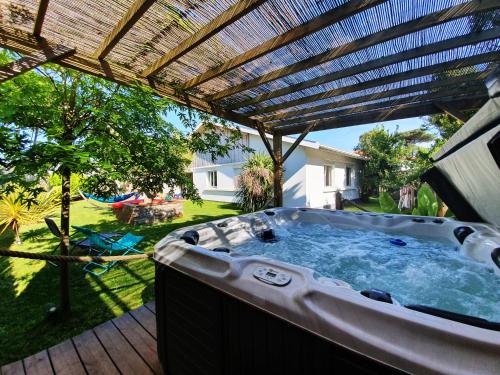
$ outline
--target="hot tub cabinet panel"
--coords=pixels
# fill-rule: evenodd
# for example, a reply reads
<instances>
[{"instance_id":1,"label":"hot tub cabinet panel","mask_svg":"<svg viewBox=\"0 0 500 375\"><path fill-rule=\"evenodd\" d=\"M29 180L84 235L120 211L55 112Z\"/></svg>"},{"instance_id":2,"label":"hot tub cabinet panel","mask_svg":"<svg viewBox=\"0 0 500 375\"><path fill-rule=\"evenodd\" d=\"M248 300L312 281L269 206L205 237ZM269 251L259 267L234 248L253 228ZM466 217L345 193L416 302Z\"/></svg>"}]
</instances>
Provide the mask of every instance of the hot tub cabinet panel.
<instances>
[{"instance_id":1,"label":"hot tub cabinet panel","mask_svg":"<svg viewBox=\"0 0 500 375\"><path fill-rule=\"evenodd\" d=\"M393 374L402 372L331 342L202 283L168 266L158 265L156 275L156 309L158 318L158 350L163 368L167 374L177 375L268 374L304 374L316 375L334 374L344 370L354 374Z\"/></svg>"},{"instance_id":2,"label":"hot tub cabinet panel","mask_svg":"<svg viewBox=\"0 0 500 375\"><path fill-rule=\"evenodd\" d=\"M446 219L426 218L398 215L357 214L313 209L275 209L267 213L262 212L199 225L173 232L156 245L156 298L159 356L166 373L173 375L190 374L322 374L345 373L391 373L400 372L434 374L497 374L500 367L500 331L485 329L368 298L339 280L315 277L314 270L259 256L244 256L212 250L216 248L232 248L267 229L294 221L381 229L390 233L408 233L453 241L462 253L496 267L491 256L493 249L500 247L500 235L496 229L482 224L462 223ZM195 246L180 238L189 230L197 231L200 241ZM282 286L265 283L266 273L258 270L271 268L279 273L269 276ZM470 227L473 231L466 236L457 227ZM280 279L281 273L289 278Z\"/></svg>"}]
</instances>

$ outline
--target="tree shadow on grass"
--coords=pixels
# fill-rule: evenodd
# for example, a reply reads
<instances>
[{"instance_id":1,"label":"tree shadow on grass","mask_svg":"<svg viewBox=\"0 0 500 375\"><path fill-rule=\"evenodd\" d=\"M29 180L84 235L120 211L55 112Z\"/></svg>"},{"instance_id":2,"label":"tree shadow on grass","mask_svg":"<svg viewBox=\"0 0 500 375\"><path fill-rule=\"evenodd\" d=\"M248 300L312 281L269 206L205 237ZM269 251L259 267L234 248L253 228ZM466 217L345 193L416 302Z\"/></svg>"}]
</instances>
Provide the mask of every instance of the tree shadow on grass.
<instances>
[{"instance_id":1,"label":"tree shadow on grass","mask_svg":"<svg viewBox=\"0 0 500 375\"><path fill-rule=\"evenodd\" d=\"M16 267L25 269L26 287L20 291L15 291L18 281L12 271L11 259L7 258L0 258L0 292L2 296L2 303L0 307L0 365L20 359L54 345L151 300L154 298L154 264L150 259L119 263L99 279L84 273L81 264L70 264L70 295L72 314L64 320L50 319L47 313L49 306L59 304L59 268L46 264L40 270L30 273L29 268L38 269L40 262L35 260L15 259ZM132 226L118 222L111 212L94 224L84 225L100 233L111 232L130 232L146 237L137 247L146 252L152 252L155 244L173 230L183 227L232 216L233 213L209 212L205 214L197 214L154 225ZM55 247L58 241L56 237L51 236L47 229L41 228L28 235L28 238L38 238L42 241L53 242ZM0 247L8 249L14 241L13 236L2 235L0 239ZM234 205L228 204L226 208L234 209ZM50 248L47 243L44 248Z\"/></svg>"},{"instance_id":2,"label":"tree shadow on grass","mask_svg":"<svg viewBox=\"0 0 500 375\"><path fill-rule=\"evenodd\" d=\"M70 264L70 290L71 312L70 316L49 316L48 311L49 307L59 304L60 295L59 272L60 268L46 264L32 275L24 290L16 293L16 278L11 274L10 258L0 258L0 291L2 295L2 303L0 307L0 366L28 356L39 351L50 347L127 311L143 304L143 290L153 285L153 267L150 261L146 260L134 262L139 263L130 268L118 264L99 279L83 272L81 264ZM35 260L16 259L15 262L25 262L25 267L36 267Z\"/></svg>"},{"instance_id":3,"label":"tree shadow on grass","mask_svg":"<svg viewBox=\"0 0 500 375\"><path fill-rule=\"evenodd\" d=\"M48 311L49 307L59 304L59 268L46 264L39 271L34 274L24 290L17 295L15 291L15 280L2 274L1 286L2 294L2 306L0 310L2 332L0 340L0 365L20 359L58 343L115 316L112 310L103 301L103 294L110 295L119 303L119 297L115 296L103 286L93 282L84 276L80 265L70 265L70 293L72 313L69 317L57 316L49 316ZM38 261L26 260L15 260L19 262L27 262L28 265ZM128 311L127 306L122 307Z\"/></svg>"},{"instance_id":4,"label":"tree shadow on grass","mask_svg":"<svg viewBox=\"0 0 500 375\"><path fill-rule=\"evenodd\" d=\"M13 301L15 301L16 297L15 285L16 281L12 273L12 268L10 262L10 258L6 257L0 257L0 293L2 302L0 305L0 364L5 362L4 353L6 349L8 350L10 340L9 333L9 328L11 324L11 315L15 310L15 306L12 306ZM4 232L0 238L0 248L7 249L14 243L14 235L10 232Z\"/></svg>"},{"instance_id":5,"label":"tree shadow on grass","mask_svg":"<svg viewBox=\"0 0 500 375\"><path fill-rule=\"evenodd\" d=\"M51 236L49 229L46 227L40 227L42 228L32 229L27 231L23 233L22 232L21 238L23 242L26 241L31 241L44 242L51 241L53 240L49 237Z\"/></svg>"}]
</instances>

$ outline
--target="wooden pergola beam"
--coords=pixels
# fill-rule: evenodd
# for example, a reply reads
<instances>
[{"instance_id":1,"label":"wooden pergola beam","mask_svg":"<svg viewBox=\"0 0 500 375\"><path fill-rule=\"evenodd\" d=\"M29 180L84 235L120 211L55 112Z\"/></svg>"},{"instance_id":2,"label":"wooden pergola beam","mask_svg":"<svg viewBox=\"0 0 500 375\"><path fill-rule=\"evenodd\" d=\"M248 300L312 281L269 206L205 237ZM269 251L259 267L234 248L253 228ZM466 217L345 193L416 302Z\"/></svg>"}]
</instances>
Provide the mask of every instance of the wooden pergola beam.
<instances>
[{"instance_id":1,"label":"wooden pergola beam","mask_svg":"<svg viewBox=\"0 0 500 375\"><path fill-rule=\"evenodd\" d=\"M314 113L357 104L409 94L412 94L421 91L429 91L444 88L453 84L455 88L466 90L468 86L473 86L475 82L480 81L487 76L488 71L481 73L471 73L466 75L451 77L446 79L406 86L401 88L386 90L372 94L360 96L348 99L334 101L329 103L297 110L281 113L259 118L259 121L271 126L278 121L282 124L289 124L297 121L296 117L302 118L303 115ZM481 82L476 85L481 85Z\"/></svg>"},{"instance_id":2,"label":"wooden pergola beam","mask_svg":"<svg viewBox=\"0 0 500 375\"><path fill-rule=\"evenodd\" d=\"M222 75L234 69L293 42L303 38L339 21L388 0L353 0L335 8L301 25L271 39L227 61L222 64L199 75L186 82L183 86L186 89L190 89L199 85L207 81Z\"/></svg>"},{"instance_id":3,"label":"wooden pergola beam","mask_svg":"<svg viewBox=\"0 0 500 375\"><path fill-rule=\"evenodd\" d=\"M286 152L283 156L282 161L284 163L292 153L303 140L316 125L316 123L312 123L305 127L305 128L300 135L294 142Z\"/></svg>"},{"instance_id":4,"label":"wooden pergola beam","mask_svg":"<svg viewBox=\"0 0 500 375\"><path fill-rule=\"evenodd\" d=\"M499 6L498 0L474 0L469 2L450 7L418 18L414 20L381 31L353 41L320 54L312 57L273 71L256 78L205 97L206 101L215 101L258 86L265 83L305 70L346 55L374 45L379 44L398 37L447 22L462 17L498 8Z\"/></svg>"},{"instance_id":5,"label":"wooden pergola beam","mask_svg":"<svg viewBox=\"0 0 500 375\"><path fill-rule=\"evenodd\" d=\"M394 83L423 76L461 68L478 64L496 61L500 60L500 54L495 51L451 61L436 64L379 78L348 86L338 88L320 93L281 103L265 107L246 113L246 116L250 117L262 114L276 111L325 99L341 95L355 92L388 84Z\"/></svg>"},{"instance_id":6,"label":"wooden pergola beam","mask_svg":"<svg viewBox=\"0 0 500 375\"><path fill-rule=\"evenodd\" d=\"M109 53L123 37L155 2L155 0L136 0L116 25L108 36L104 40L94 53L92 58L99 59L104 59Z\"/></svg>"},{"instance_id":7,"label":"wooden pergola beam","mask_svg":"<svg viewBox=\"0 0 500 375\"><path fill-rule=\"evenodd\" d=\"M361 113L376 110L380 110L385 108L388 112L403 105L410 104L433 101L438 107L443 110L437 102L434 102L437 98L441 101L462 98L487 98L487 92L484 86L475 85L476 91L470 91L470 92L455 90L419 95L391 100L352 107L331 112L322 113L317 115L303 118L300 118L283 123L277 123L272 127L275 131L279 131L279 129L292 125L300 125L316 123L319 121L324 121L329 119Z\"/></svg>"},{"instance_id":8,"label":"wooden pergola beam","mask_svg":"<svg viewBox=\"0 0 500 375\"><path fill-rule=\"evenodd\" d=\"M47 9L49 4L49 0L40 0L34 24L33 33L34 37L40 37Z\"/></svg>"},{"instance_id":9,"label":"wooden pergola beam","mask_svg":"<svg viewBox=\"0 0 500 375\"><path fill-rule=\"evenodd\" d=\"M464 115L460 110L452 105L446 103L441 101L435 101L434 104L435 106L445 113L460 121L464 123L468 121L468 116Z\"/></svg>"},{"instance_id":10,"label":"wooden pergola beam","mask_svg":"<svg viewBox=\"0 0 500 375\"><path fill-rule=\"evenodd\" d=\"M275 158L274 152L270 143L267 137L265 129L262 125L258 125L260 126L257 126L257 130L267 150L273 161L273 163L276 163L277 162Z\"/></svg>"},{"instance_id":11,"label":"wooden pergola beam","mask_svg":"<svg viewBox=\"0 0 500 375\"><path fill-rule=\"evenodd\" d=\"M88 56L78 53L74 53L63 57L57 61L58 64L70 68L89 74L110 80L120 84L130 85L141 84L152 87L158 95L170 98L176 102L196 109L255 129L260 122L248 118L232 111L228 111L221 107L207 102L189 94L179 95L175 89L169 86L146 79L135 74L129 70L116 64L111 63L104 60L98 60ZM42 50L48 45L55 45L42 38L36 38L30 34L16 29L0 27L0 47L16 51L20 53L28 55Z\"/></svg>"},{"instance_id":12,"label":"wooden pergola beam","mask_svg":"<svg viewBox=\"0 0 500 375\"><path fill-rule=\"evenodd\" d=\"M359 74L376 69L428 55L437 53L498 38L500 37L500 26L490 29L472 34L464 35L423 46L370 61L356 65L350 68L344 69L293 85L281 89L273 90L267 93L255 96L249 99L229 105L225 108L234 109L256 104L263 101L275 98L316 86Z\"/></svg>"},{"instance_id":13,"label":"wooden pergola beam","mask_svg":"<svg viewBox=\"0 0 500 375\"><path fill-rule=\"evenodd\" d=\"M177 46L168 52L141 73L143 76L147 77L155 74L193 49L216 34L225 27L233 23L253 10L265 2L267 0L242 0L237 3L219 15L214 19L191 36L183 41Z\"/></svg>"},{"instance_id":14,"label":"wooden pergola beam","mask_svg":"<svg viewBox=\"0 0 500 375\"><path fill-rule=\"evenodd\" d=\"M417 117L425 116L440 113L443 111L436 107L432 101L424 103L416 103L404 105L388 110L387 109L365 112L357 114L331 118L324 121L318 120L313 131L333 129L358 125ZM479 108L489 99L487 98L476 98L462 99L446 102L463 109L474 109ZM309 124L299 124L295 125L286 126L275 129L275 134L288 135L299 133Z\"/></svg>"},{"instance_id":15,"label":"wooden pergola beam","mask_svg":"<svg viewBox=\"0 0 500 375\"><path fill-rule=\"evenodd\" d=\"M3 66L0 66L0 84L17 76L48 62L55 61L71 54L75 52L75 49L70 48L60 45L53 46L55 47L47 46L41 50L33 53Z\"/></svg>"}]
</instances>

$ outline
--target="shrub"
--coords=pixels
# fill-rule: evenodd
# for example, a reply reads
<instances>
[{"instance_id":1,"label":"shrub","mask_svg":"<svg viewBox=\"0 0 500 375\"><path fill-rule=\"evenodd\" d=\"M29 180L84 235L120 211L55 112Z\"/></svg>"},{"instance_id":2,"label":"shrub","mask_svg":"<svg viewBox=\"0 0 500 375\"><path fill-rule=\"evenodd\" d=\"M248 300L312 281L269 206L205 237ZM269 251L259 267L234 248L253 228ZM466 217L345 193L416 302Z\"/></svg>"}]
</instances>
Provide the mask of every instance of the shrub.
<instances>
[{"instance_id":1,"label":"shrub","mask_svg":"<svg viewBox=\"0 0 500 375\"><path fill-rule=\"evenodd\" d=\"M428 184L423 184L419 189L417 193L417 207L413 208L412 215L421 216L438 216L438 207L439 205L435 194ZM385 192L381 192L379 196L379 203L382 210L387 213L391 213L400 214L401 212L395 200L391 197L389 193ZM449 215L452 215L451 210Z\"/></svg>"},{"instance_id":2,"label":"shrub","mask_svg":"<svg viewBox=\"0 0 500 375\"><path fill-rule=\"evenodd\" d=\"M427 184L423 184L419 189L417 195L417 207L414 208L412 212L413 215L424 216L437 216L438 210L438 202L436 198L435 194L432 190Z\"/></svg>"},{"instance_id":3,"label":"shrub","mask_svg":"<svg viewBox=\"0 0 500 375\"><path fill-rule=\"evenodd\" d=\"M399 209L397 204L388 192L380 192L379 199L380 206L383 212L390 213L400 214L401 212Z\"/></svg>"},{"instance_id":4,"label":"shrub","mask_svg":"<svg viewBox=\"0 0 500 375\"><path fill-rule=\"evenodd\" d=\"M236 194L237 202L241 209L246 212L251 212L256 211L265 207L273 197L273 163L271 157L261 154L253 154L245 163L241 174L238 178L238 190Z\"/></svg>"},{"instance_id":5,"label":"shrub","mask_svg":"<svg viewBox=\"0 0 500 375\"><path fill-rule=\"evenodd\" d=\"M51 214L60 203L60 189L56 188L38 195L33 203L29 204L32 200L21 199L23 194L18 191L4 195L0 197L0 234L9 228L13 231L17 244L21 243L20 234L20 229L22 225L33 224L37 222L42 221L44 217Z\"/></svg>"}]
</instances>

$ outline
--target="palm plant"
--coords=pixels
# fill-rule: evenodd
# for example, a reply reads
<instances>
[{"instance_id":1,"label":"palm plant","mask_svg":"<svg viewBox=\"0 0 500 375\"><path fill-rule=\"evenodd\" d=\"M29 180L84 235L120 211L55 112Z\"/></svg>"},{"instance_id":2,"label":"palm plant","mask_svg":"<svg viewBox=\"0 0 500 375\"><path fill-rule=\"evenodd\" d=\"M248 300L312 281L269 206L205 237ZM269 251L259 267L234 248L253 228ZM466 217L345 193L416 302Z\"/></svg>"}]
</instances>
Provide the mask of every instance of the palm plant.
<instances>
[{"instance_id":1,"label":"palm plant","mask_svg":"<svg viewBox=\"0 0 500 375\"><path fill-rule=\"evenodd\" d=\"M244 212L252 212L264 208L268 202L273 198L273 163L271 157L258 153L252 155L243 166L242 172L238 178L238 190L236 194L237 203Z\"/></svg>"},{"instance_id":2,"label":"palm plant","mask_svg":"<svg viewBox=\"0 0 500 375\"><path fill-rule=\"evenodd\" d=\"M22 199L22 193L17 191L4 195L0 197L0 234L4 233L9 227L15 235L15 240L17 244L21 244L20 233L21 226L35 223L41 221L46 216L51 214L60 203L60 191L56 189L39 194L31 205L28 200Z\"/></svg>"}]
</instances>

